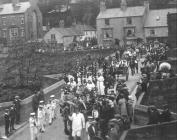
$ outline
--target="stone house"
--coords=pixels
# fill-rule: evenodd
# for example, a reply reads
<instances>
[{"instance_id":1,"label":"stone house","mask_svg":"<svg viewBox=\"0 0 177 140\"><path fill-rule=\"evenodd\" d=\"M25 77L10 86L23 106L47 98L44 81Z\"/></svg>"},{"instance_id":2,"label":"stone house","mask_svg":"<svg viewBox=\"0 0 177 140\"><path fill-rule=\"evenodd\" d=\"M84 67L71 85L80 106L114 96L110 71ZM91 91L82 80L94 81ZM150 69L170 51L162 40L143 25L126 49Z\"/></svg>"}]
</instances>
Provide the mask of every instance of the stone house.
<instances>
[{"instance_id":1,"label":"stone house","mask_svg":"<svg viewBox=\"0 0 177 140\"><path fill-rule=\"evenodd\" d=\"M144 28L145 33L145 37L147 41L152 41L157 40L161 42L167 42L168 36L168 28L167 19L167 15L171 13L177 13L177 12L176 8L170 8L168 9L162 9L154 10L150 10L147 16Z\"/></svg>"},{"instance_id":2,"label":"stone house","mask_svg":"<svg viewBox=\"0 0 177 140\"><path fill-rule=\"evenodd\" d=\"M6 39L8 43L12 42L14 40L18 39L26 41L29 40L35 40L42 37L43 36L42 27L42 16L40 11L37 5L35 0L30 0L26 2L19 2L19 0L12 0L12 2L10 3L2 4L1 2L0 7L0 37Z\"/></svg>"},{"instance_id":3,"label":"stone house","mask_svg":"<svg viewBox=\"0 0 177 140\"><path fill-rule=\"evenodd\" d=\"M80 39L82 35L83 34L74 28L53 28L49 30L44 36L44 41L49 44L51 45L49 46L56 46L63 47L61 48L65 50L75 41L80 41Z\"/></svg>"},{"instance_id":4,"label":"stone house","mask_svg":"<svg viewBox=\"0 0 177 140\"><path fill-rule=\"evenodd\" d=\"M144 27L146 16L149 10L149 3L147 2L145 2L143 6L129 7L127 7L127 4L125 0L122 0L121 5L121 7L119 8L106 9L105 2L101 2L100 5L100 12L96 19L97 21L97 31L98 43L104 45L108 45L115 41L115 39L125 43L127 44L131 44L131 43L139 38L144 39Z\"/></svg>"}]
</instances>

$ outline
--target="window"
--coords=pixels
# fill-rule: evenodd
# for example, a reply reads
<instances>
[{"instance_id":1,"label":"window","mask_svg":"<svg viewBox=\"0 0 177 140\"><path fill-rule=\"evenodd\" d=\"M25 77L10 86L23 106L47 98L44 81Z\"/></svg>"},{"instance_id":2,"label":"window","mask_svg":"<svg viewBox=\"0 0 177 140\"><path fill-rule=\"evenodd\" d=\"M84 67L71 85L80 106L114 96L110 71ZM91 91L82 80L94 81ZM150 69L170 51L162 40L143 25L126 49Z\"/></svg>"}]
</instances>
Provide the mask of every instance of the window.
<instances>
[{"instance_id":1,"label":"window","mask_svg":"<svg viewBox=\"0 0 177 140\"><path fill-rule=\"evenodd\" d=\"M10 28L9 31L10 40L13 40L17 38L18 36L18 28Z\"/></svg>"},{"instance_id":2,"label":"window","mask_svg":"<svg viewBox=\"0 0 177 140\"><path fill-rule=\"evenodd\" d=\"M110 25L110 20L109 19L105 19L105 25Z\"/></svg>"},{"instance_id":3,"label":"window","mask_svg":"<svg viewBox=\"0 0 177 140\"><path fill-rule=\"evenodd\" d=\"M155 30L153 29L150 30L150 35L155 35Z\"/></svg>"},{"instance_id":4,"label":"window","mask_svg":"<svg viewBox=\"0 0 177 140\"><path fill-rule=\"evenodd\" d=\"M6 30L3 30L2 33L3 38L6 38L7 34L6 36Z\"/></svg>"},{"instance_id":5,"label":"window","mask_svg":"<svg viewBox=\"0 0 177 140\"><path fill-rule=\"evenodd\" d=\"M6 25L6 17L2 17L2 25Z\"/></svg>"},{"instance_id":6,"label":"window","mask_svg":"<svg viewBox=\"0 0 177 140\"><path fill-rule=\"evenodd\" d=\"M128 30L127 32L127 36L131 36L132 34L132 30Z\"/></svg>"},{"instance_id":7,"label":"window","mask_svg":"<svg viewBox=\"0 0 177 140\"><path fill-rule=\"evenodd\" d=\"M103 29L103 37L104 39L109 38L113 38L113 30L111 29Z\"/></svg>"},{"instance_id":8,"label":"window","mask_svg":"<svg viewBox=\"0 0 177 140\"><path fill-rule=\"evenodd\" d=\"M11 24L14 25L15 25L15 18L16 20L15 16L11 16Z\"/></svg>"},{"instance_id":9,"label":"window","mask_svg":"<svg viewBox=\"0 0 177 140\"><path fill-rule=\"evenodd\" d=\"M51 34L51 41L55 41L56 39L55 34Z\"/></svg>"},{"instance_id":10,"label":"window","mask_svg":"<svg viewBox=\"0 0 177 140\"><path fill-rule=\"evenodd\" d=\"M24 37L25 31L24 33L24 29L21 29L21 37Z\"/></svg>"},{"instance_id":11,"label":"window","mask_svg":"<svg viewBox=\"0 0 177 140\"><path fill-rule=\"evenodd\" d=\"M126 21L128 25L132 24L132 18L131 17L127 17L126 20Z\"/></svg>"},{"instance_id":12,"label":"window","mask_svg":"<svg viewBox=\"0 0 177 140\"><path fill-rule=\"evenodd\" d=\"M125 31L125 33L127 37L131 37L135 36L135 28L126 28Z\"/></svg>"},{"instance_id":13,"label":"window","mask_svg":"<svg viewBox=\"0 0 177 140\"><path fill-rule=\"evenodd\" d=\"M24 17L21 17L21 24L24 24Z\"/></svg>"}]
</instances>

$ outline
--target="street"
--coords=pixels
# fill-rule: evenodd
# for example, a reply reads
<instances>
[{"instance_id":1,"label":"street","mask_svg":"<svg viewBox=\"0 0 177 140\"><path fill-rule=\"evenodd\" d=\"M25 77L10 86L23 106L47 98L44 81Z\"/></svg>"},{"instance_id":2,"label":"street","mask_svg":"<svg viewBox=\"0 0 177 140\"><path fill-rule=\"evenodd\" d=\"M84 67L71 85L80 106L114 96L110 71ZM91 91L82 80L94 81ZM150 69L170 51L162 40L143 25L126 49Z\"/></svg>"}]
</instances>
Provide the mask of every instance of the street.
<instances>
[{"instance_id":1,"label":"street","mask_svg":"<svg viewBox=\"0 0 177 140\"><path fill-rule=\"evenodd\" d=\"M39 140L69 140L68 136L64 134L64 126L61 115L60 115L58 111L58 116L57 118L51 126L47 126L46 128L46 132L44 133L40 133L39 138ZM30 134L29 125L26 126L20 130L19 134L16 135L9 138L9 140L30 140ZM133 76L129 75L129 80L126 82L129 89L129 91L131 91L132 92L136 85L136 82L139 80L140 74L136 74ZM84 135L82 140L87 140L87 136L86 138Z\"/></svg>"}]
</instances>

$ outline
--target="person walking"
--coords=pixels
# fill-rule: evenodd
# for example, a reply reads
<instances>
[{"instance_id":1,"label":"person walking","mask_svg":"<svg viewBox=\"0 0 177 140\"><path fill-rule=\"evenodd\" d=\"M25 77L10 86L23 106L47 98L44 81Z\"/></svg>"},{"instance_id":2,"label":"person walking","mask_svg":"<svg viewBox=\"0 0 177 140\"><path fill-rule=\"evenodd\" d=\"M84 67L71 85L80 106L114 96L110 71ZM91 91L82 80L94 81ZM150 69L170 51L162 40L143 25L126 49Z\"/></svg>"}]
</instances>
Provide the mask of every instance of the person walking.
<instances>
[{"instance_id":1,"label":"person walking","mask_svg":"<svg viewBox=\"0 0 177 140\"><path fill-rule=\"evenodd\" d=\"M44 124L45 112L44 114L43 106L41 105L39 105L38 113L37 118L38 116L38 121L40 133L41 131L42 133L45 132Z\"/></svg>"},{"instance_id":2,"label":"person walking","mask_svg":"<svg viewBox=\"0 0 177 140\"><path fill-rule=\"evenodd\" d=\"M30 134L31 138L30 136L31 139L29 140L37 140L38 138L37 134L38 135L37 121L36 117L34 112L30 114L29 123L30 130Z\"/></svg>"},{"instance_id":3,"label":"person walking","mask_svg":"<svg viewBox=\"0 0 177 140\"><path fill-rule=\"evenodd\" d=\"M81 140L81 137L82 131L85 127L85 119L83 113L80 113L78 106L75 107L75 112L71 114L73 115L71 116L69 116L69 118L72 122L72 136L74 139L75 140Z\"/></svg>"}]
</instances>

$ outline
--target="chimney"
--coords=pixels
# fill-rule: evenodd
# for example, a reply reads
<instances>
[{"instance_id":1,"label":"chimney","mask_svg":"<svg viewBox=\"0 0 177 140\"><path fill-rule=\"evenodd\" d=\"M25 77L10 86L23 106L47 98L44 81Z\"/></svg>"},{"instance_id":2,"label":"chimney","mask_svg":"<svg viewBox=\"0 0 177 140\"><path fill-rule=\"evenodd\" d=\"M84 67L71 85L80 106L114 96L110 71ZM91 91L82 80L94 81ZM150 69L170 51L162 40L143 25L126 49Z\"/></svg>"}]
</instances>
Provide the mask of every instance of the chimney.
<instances>
[{"instance_id":1,"label":"chimney","mask_svg":"<svg viewBox=\"0 0 177 140\"><path fill-rule=\"evenodd\" d=\"M100 12L102 12L106 11L106 8L105 1L100 1Z\"/></svg>"},{"instance_id":2,"label":"chimney","mask_svg":"<svg viewBox=\"0 0 177 140\"><path fill-rule=\"evenodd\" d=\"M127 3L126 0L121 0L121 9L122 11L126 11L127 7Z\"/></svg>"},{"instance_id":3,"label":"chimney","mask_svg":"<svg viewBox=\"0 0 177 140\"><path fill-rule=\"evenodd\" d=\"M150 5L148 0L145 0L144 3L144 8L145 6L147 13L149 10Z\"/></svg>"},{"instance_id":4,"label":"chimney","mask_svg":"<svg viewBox=\"0 0 177 140\"><path fill-rule=\"evenodd\" d=\"M12 5L15 6L19 3L19 0L12 0Z\"/></svg>"}]
</instances>

